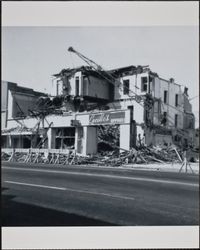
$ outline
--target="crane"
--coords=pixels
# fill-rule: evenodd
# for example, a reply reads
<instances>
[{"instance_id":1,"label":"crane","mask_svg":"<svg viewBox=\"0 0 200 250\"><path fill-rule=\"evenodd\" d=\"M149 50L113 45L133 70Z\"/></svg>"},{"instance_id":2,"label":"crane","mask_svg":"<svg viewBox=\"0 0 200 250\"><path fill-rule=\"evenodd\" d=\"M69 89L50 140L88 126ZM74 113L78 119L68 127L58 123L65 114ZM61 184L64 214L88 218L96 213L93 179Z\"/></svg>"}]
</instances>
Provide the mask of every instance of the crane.
<instances>
[{"instance_id":1,"label":"crane","mask_svg":"<svg viewBox=\"0 0 200 250\"><path fill-rule=\"evenodd\" d=\"M145 113L149 114L150 110L152 109L154 104L154 100L149 93L144 96L142 96L137 94L132 90L121 82L120 81L120 80L116 78L109 72L105 70L98 64L92 60L88 58L79 52L74 49L73 47L69 47L67 51L71 52L75 54L85 62L94 70L104 79L116 87L117 86L122 92L124 87L125 88L128 90L126 94L130 97L132 102L132 98L142 107L148 112ZM148 122L149 118L147 116L145 124L147 127L151 125L152 124L148 124ZM140 67L145 68L149 66L147 66ZM132 93L132 95L129 94Z\"/></svg>"},{"instance_id":2,"label":"crane","mask_svg":"<svg viewBox=\"0 0 200 250\"><path fill-rule=\"evenodd\" d=\"M73 53L75 54L84 61L94 70L102 77L110 83L115 86L116 86L117 83L117 87L121 90L123 90L123 87L128 89L128 96L132 97L134 96L130 96L130 92L134 95L136 102L138 102L143 108L143 104L141 104L141 99L142 99L140 95L137 95L134 91L129 89L128 87L124 86L123 85L119 80L114 77L113 76L112 74L102 68L102 66L101 66L92 60L82 54L76 50L72 47L70 47L69 46L68 51Z\"/></svg>"},{"instance_id":3,"label":"crane","mask_svg":"<svg viewBox=\"0 0 200 250\"><path fill-rule=\"evenodd\" d=\"M115 78L109 73L105 70L98 64L92 60L82 54L74 49L73 47L69 47L68 50L68 51L73 53L75 54L84 61L95 71L102 77L110 83L114 85L115 85L115 83L117 79Z\"/></svg>"},{"instance_id":4,"label":"crane","mask_svg":"<svg viewBox=\"0 0 200 250\"><path fill-rule=\"evenodd\" d=\"M103 70L101 66L96 63L92 60L88 58L79 52L74 49L73 47L69 47L68 50L70 52L74 53L87 63L87 64L95 70L101 70L99 71Z\"/></svg>"}]
</instances>

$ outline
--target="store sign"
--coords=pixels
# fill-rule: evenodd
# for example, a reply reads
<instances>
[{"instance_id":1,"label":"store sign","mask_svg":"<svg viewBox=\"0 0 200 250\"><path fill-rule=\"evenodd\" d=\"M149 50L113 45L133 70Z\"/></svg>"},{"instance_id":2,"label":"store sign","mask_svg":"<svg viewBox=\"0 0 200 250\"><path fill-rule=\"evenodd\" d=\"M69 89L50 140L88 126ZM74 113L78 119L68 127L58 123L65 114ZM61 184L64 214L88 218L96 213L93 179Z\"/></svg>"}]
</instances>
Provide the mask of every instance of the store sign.
<instances>
[{"instance_id":1,"label":"store sign","mask_svg":"<svg viewBox=\"0 0 200 250\"><path fill-rule=\"evenodd\" d=\"M123 124L125 121L125 112L121 112L122 111L118 112L106 112L98 114L91 114L89 117L89 123L90 125L113 124Z\"/></svg>"}]
</instances>

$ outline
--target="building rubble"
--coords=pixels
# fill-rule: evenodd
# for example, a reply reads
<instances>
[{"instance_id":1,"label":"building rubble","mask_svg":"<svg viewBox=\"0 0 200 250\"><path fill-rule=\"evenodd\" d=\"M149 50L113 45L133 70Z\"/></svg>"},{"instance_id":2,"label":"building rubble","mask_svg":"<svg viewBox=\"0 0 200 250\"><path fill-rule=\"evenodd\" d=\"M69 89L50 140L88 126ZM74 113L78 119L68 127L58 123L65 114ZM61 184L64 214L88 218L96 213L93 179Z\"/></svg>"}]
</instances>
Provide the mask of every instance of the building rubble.
<instances>
[{"instance_id":1,"label":"building rubble","mask_svg":"<svg viewBox=\"0 0 200 250\"><path fill-rule=\"evenodd\" d=\"M3 151L1 157L3 161L13 162L30 163L60 164L63 165L86 165L90 164L102 166L112 166L116 167L128 164L132 165L135 164L141 164L164 163L173 163L177 162L182 163L183 159L183 155L181 150L173 146L162 148L164 147L154 146L150 147L142 146L139 148L133 148L129 150L120 149L118 146L115 146L105 141L101 141L108 144L112 150L108 151L102 151L98 153L93 155L89 155L85 156L78 154L73 150L67 152L61 151L60 152L53 150L35 149L21 150L23 149L18 150L18 149L7 151L8 152Z\"/></svg>"},{"instance_id":2,"label":"building rubble","mask_svg":"<svg viewBox=\"0 0 200 250\"><path fill-rule=\"evenodd\" d=\"M83 164L94 164L106 166L119 166L127 164L142 164L172 162L183 162L184 151L188 150L188 160L198 158L199 142L199 130L195 129L195 119L188 94L188 88L182 89L182 85L176 83L172 77L168 80L162 78L147 66L136 66L132 65L107 71L90 59L70 47L68 52L73 52L83 60L88 66L83 66L71 69L67 68L53 75L56 86L56 91L53 95L37 92L32 89L22 87L10 82L2 82L3 97L2 114L2 135L1 139L2 149L2 160L12 162L59 164L64 165Z\"/></svg>"}]
</instances>

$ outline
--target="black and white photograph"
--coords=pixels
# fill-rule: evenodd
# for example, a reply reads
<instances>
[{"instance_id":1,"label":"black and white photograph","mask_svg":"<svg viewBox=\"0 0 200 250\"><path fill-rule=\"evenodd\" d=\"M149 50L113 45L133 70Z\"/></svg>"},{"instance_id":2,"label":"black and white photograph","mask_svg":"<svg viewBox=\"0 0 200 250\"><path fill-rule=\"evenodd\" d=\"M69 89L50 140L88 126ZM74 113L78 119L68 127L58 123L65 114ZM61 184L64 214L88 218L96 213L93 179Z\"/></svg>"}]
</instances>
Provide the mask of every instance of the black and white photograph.
<instances>
[{"instance_id":1,"label":"black and white photograph","mask_svg":"<svg viewBox=\"0 0 200 250\"><path fill-rule=\"evenodd\" d=\"M96 25L27 25L14 25L2 26L2 69L1 92L1 124L2 226L6 228L43 227L94 228L121 227L154 227L199 226L199 43L199 27L194 25L133 25L122 26L110 25L106 26Z\"/></svg>"}]
</instances>

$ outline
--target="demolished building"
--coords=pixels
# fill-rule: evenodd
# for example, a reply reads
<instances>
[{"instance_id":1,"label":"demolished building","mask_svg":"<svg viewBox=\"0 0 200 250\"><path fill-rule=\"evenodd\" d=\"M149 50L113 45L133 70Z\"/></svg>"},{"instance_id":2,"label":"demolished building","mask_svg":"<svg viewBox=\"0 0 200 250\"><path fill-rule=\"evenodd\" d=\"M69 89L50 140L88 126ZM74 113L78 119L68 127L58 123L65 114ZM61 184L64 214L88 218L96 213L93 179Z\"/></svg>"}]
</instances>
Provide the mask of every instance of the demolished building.
<instances>
[{"instance_id":1,"label":"demolished building","mask_svg":"<svg viewBox=\"0 0 200 250\"><path fill-rule=\"evenodd\" d=\"M118 146L120 149L127 150L143 145L149 146L156 145L166 146L175 145L182 147L193 146L194 142L195 131L194 127L195 119L189 99L187 87L184 89L172 79L166 80L150 70L149 66L130 66L106 71L101 68L96 68L89 66L85 66L69 69L71 68L64 69L54 75L57 95L54 97L50 97L43 93L36 92L30 89L21 88L15 84L3 82L2 93L6 98L2 107L3 122L2 131L2 148L24 148L63 149L73 150L77 153L84 155L93 154L97 154L99 138L98 132L107 126L114 126L118 128L115 133L118 138ZM109 138L107 142L110 143Z\"/></svg>"},{"instance_id":2,"label":"demolished building","mask_svg":"<svg viewBox=\"0 0 200 250\"><path fill-rule=\"evenodd\" d=\"M126 148L135 146L138 139L143 137L144 142L147 146L152 145L167 145L171 144L184 145L193 145L194 137L194 129L195 119L189 99L186 88L182 89L181 85L175 83L174 79L165 80L156 73L152 72L149 67L135 66L126 67L108 71L115 80L114 84L111 83L103 77L104 71L94 77L91 70L83 67L70 70L62 71L55 75L59 84L62 83L63 89L60 89L60 95L64 94L70 98L81 98L82 102L85 106L80 107L79 112L89 111L92 104L94 109L121 110L130 110L130 115L131 123L129 132L122 131L131 139L129 143L127 142Z\"/></svg>"}]
</instances>

